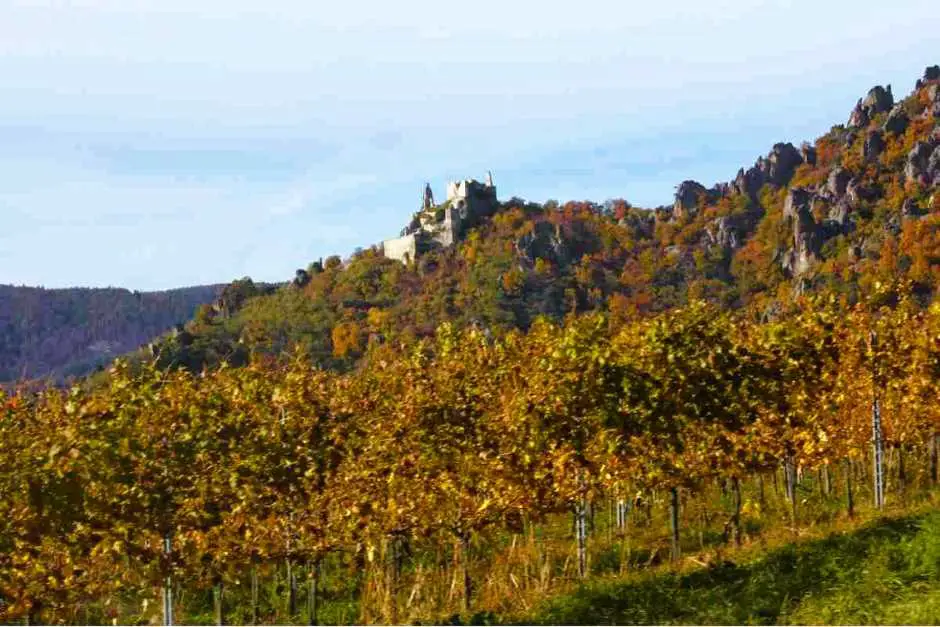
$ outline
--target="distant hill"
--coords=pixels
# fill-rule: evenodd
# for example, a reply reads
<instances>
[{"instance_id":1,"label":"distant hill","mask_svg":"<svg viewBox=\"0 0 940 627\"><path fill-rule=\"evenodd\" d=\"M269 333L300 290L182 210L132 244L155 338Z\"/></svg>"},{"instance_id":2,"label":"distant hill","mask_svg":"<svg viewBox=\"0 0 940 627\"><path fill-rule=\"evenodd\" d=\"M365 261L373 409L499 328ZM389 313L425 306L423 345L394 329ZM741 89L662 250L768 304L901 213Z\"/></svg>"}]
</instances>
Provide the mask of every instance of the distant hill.
<instances>
[{"instance_id":1,"label":"distant hill","mask_svg":"<svg viewBox=\"0 0 940 627\"><path fill-rule=\"evenodd\" d=\"M59 382L68 378L86 375L119 355L136 349L177 325L192 318L199 305L215 302L223 289L222 285L190 287L159 292L132 292L125 289L107 288L49 289L0 285L0 383L50 378Z\"/></svg>"}]
</instances>

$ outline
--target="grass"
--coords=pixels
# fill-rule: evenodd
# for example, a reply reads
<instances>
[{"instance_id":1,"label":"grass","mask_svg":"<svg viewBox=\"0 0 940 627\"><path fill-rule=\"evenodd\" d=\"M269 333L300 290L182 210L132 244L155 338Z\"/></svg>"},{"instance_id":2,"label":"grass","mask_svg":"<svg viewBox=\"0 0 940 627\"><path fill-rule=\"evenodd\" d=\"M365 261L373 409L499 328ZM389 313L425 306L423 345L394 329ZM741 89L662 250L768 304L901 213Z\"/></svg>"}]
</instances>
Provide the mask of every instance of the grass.
<instances>
[{"instance_id":1,"label":"grass","mask_svg":"<svg viewBox=\"0 0 940 627\"><path fill-rule=\"evenodd\" d=\"M690 572L665 572L640 574L631 578L589 583L572 592L547 601L518 622L541 624L934 624L940 622L940 512L930 511L922 514L878 519L850 532L836 532L824 538L786 544L748 561L737 563L725 560Z\"/></svg>"}]
</instances>

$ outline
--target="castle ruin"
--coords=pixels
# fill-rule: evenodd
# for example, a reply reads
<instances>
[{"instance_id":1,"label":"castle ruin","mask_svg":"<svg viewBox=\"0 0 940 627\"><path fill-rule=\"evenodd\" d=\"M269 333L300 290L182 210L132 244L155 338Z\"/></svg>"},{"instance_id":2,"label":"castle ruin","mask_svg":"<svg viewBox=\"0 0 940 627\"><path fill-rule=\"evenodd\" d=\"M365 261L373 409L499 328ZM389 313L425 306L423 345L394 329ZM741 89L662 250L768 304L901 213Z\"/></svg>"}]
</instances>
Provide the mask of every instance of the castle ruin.
<instances>
[{"instance_id":1,"label":"castle ruin","mask_svg":"<svg viewBox=\"0 0 940 627\"><path fill-rule=\"evenodd\" d=\"M436 247L450 247L463 235L465 230L496 210L498 202L491 172L484 183L471 179L447 183L447 200L442 205L435 205L430 183L425 185L421 208L401 233L400 237L383 241L382 248L384 256L404 262L413 261L421 254Z\"/></svg>"}]
</instances>

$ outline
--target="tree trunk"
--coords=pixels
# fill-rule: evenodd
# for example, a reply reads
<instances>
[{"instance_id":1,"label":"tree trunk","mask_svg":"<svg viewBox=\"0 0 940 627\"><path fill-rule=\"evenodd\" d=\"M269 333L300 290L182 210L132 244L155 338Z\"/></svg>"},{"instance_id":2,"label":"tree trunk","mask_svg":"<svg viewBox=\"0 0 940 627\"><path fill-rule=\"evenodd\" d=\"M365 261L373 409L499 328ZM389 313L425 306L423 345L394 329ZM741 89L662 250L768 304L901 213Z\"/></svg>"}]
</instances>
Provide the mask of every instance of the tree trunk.
<instances>
[{"instance_id":1,"label":"tree trunk","mask_svg":"<svg viewBox=\"0 0 940 627\"><path fill-rule=\"evenodd\" d=\"M213 589L213 600L215 620L215 624L220 626L225 624L224 619L224 585L222 580L219 577Z\"/></svg>"},{"instance_id":2,"label":"tree trunk","mask_svg":"<svg viewBox=\"0 0 940 627\"><path fill-rule=\"evenodd\" d=\"M758 502L762 510L765 506L766 501L765 496L764 485L764 481L763 474L759 472L757 475Z\"/></svg>"},{"instance_id":3,"label":"tree trunk","mask_svg":"<svg viewBox=\"0 0 940 627\"><path fill-rule=\"evenodd\" d=\"M307 613L309 625L318 625L318 587L320 572L320 560L318 559L308 564L307 601Z\"/></svg>"},{"instance_id":4,"label":"tree trunk","mask_svg":"<svg viewBox=\"0 0 940 627\"><path fill-rule=\"evenodd\" d=\"M670 519L671 541L671 558L673 562L677 562L681 555L679 529L679 506L680 508L678 488L673 487L670 492Z\"/></svg>"},{"instance_id":5,"label":"tree trunk","mask_svg":"<svg viewBox=\"0 0 940 627\"><path fill-rule=\"evenodd\" d=\"M41 625L41 615L42 605L41 601L31 600L29 608L25 620L25 624L28 626Z\"/></svg>"},{"instance_id":6,"label":"tree trunk","mask_svg":"<svg viewBox=\"0 0 940 627\"><path fill-rule=\"evenodd\" d=\"M830 465L826 464L821 467L820 471L821 477L821 489L824 496L828 497L831 493L832 486L831 485L831 475L829 466Z\"/></svg>"}]
</instances>

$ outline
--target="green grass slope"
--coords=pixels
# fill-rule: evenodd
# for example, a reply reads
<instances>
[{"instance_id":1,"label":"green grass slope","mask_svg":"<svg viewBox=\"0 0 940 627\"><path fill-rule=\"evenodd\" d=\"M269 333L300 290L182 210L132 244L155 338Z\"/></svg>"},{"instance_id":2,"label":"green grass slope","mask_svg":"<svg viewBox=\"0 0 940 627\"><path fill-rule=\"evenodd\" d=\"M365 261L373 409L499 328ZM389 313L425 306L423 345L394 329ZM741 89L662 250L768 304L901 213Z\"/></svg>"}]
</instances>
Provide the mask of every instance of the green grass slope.
<instances>
[{"instance_id":1,"label":"green grass slope","mask_svg":"<svg viewBox=\"0 0 940 627\"><path fill-rule=\"evenodd\" d=\"M688 573L664 573L642 577L631 582L609 581L585 585L573 593L553 599L523 621L539 624L937 624L940 620L940 512L933 511L922 515L879 519L849 533L835 533L823 539L793 543L766 553L749 563L725 562Z\"/></svg>"}]
</instances>

